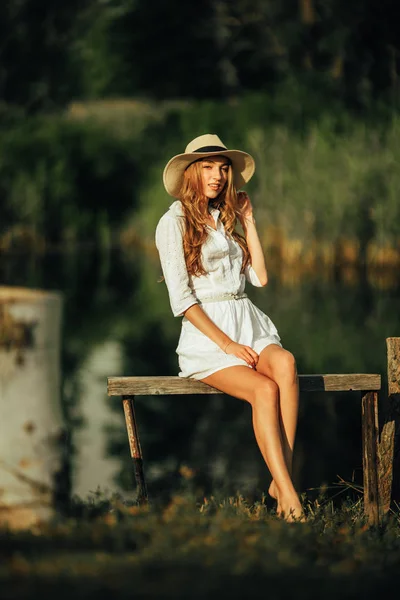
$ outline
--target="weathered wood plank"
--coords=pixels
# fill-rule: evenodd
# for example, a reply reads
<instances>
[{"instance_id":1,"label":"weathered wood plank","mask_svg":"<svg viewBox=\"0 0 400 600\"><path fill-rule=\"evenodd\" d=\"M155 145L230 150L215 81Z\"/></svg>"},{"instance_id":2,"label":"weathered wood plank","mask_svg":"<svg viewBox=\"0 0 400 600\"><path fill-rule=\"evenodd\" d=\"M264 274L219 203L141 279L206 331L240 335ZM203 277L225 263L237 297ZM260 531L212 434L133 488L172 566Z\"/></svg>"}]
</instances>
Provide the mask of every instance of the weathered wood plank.
<instances>
[{"instance_id":1,"label":"weathered wood plank","mask_svg":"<svg viewBox=\"0 0 400 600\"><path fill-rule=\"evenodd\" d=\"M387 355L388 397L380 400L380 437L378 453L379 490L382 514L389 512L392 500L400 501L400 453L399 449L400 443L400 338L386 338Z\"/></svg>"},{"instance_id":2,"label":"weathered wood plank","mask_svg":"<svg viewBox=\"0 0 400 600\"><path fill-rule=\"evenodd\" d=\"M138 376L134 377L108 377L108 396L135 395L169 395L192 394L218 394L220 391L199 381L172 376ZM300 391L304 392L321 391L375 391L381 389L381 376L377 374L317 374L315 375L299 375Z\"/></svg>"},{"instance_id":3,"label":"weathered wood plank","mask_svg":"<svg viewBox=\"0 0 400 600\"><path fill-rule=\"evenodd\" d=\"M320 375L299 375L300 391L304 392L317 391L333 391L337 392L344 391L375 391L381 388L381 374L324 374Z\"/></svg>"},{"instance_id":4,"label":"weathered wood plank","mask_svg":"<svg viewBox=\"0 0 400 600\"><path fill-rule=\"evenodd\" d=\"M400 393L400 338L391 337L386 339L387 351L388 379L388 392L389 396L393 396Z\"/></svg>"},{"instance_id":5,"label":"weathered wood plank","mask_svg":"<svg viewBox=\"0 0 400 600\"><path fill-rule=\"evenodd\" d=\"M394 445L395 422L390 416L390 412L388 412L388 400L385 398L380 401L380 406L379 410L384 413L383 421L379 437L378 458L379 495L380 501L381 511L384 516L390 509L391 504L393 481L393 467Z\"/></svg>"},{"instance_id":6,"label":"weathered wood plank","mask_svg":"<svg viewBox=\"0 0 400 600\"><path fill-rule=\"evenodd\" d=\"M378 445L378 393L373 391L362 392L362 437L363 459L364 506L364 511L367 517L369 524L375 526L380 523L379 490L378 485L378 459L377 455Z\"/></svg>"}]
</instances>

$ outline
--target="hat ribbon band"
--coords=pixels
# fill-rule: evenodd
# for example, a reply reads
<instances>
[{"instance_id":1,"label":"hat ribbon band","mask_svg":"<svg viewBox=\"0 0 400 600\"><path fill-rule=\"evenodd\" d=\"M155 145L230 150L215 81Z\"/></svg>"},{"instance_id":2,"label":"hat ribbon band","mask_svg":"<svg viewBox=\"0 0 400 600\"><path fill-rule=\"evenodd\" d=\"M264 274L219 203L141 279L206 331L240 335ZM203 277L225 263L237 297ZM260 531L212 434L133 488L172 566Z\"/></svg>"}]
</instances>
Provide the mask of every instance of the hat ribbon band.
<instances>
[{"instance_id":1,"label":"hat ribbon band","mask_svg":"<svg viewBox=\"0 0 400 600\"><path fill-rule=\"evenodd\" d=\"M223 151L227 151L227 149L226 147L214 146L205 146L192 151L195 153L214 152Z\"/></svg>"}]
</instances>

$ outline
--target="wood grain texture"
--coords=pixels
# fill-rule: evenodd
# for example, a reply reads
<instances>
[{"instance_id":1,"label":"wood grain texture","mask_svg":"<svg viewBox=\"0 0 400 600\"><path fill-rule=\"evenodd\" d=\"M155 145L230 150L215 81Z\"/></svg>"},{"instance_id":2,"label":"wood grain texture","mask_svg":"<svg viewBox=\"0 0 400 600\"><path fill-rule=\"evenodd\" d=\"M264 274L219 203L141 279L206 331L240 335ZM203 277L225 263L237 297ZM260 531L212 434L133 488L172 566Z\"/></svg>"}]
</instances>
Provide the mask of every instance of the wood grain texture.
<instances>
[{"instance_id":1,"label":"wood grain texture","mask_svg":"<svg viewBox=\"0 0 400 600\"><path fill-rule=\"evenodd\" d=\"M143 460L139 437L134 407L134 397L132 396L127 397L123 397L123 406L127 430L128 438L134 470L134 474L137 485L138 495L137 500L139 504L146 504L148 501L148 496L147 487L144 474Z\"/></svg>"},{"instance_id":2,"label":"wood grain texture","mask_svg":"<svg viewBox=\"0 0 400 600\"><path fill-rule=\"evenodd\" d=\"M400 394L400 338L391 337L386 339L387 351L388 382L388 392L389 396Z\"/></svg>"},{"instance_id":3,"label":"wood grain texture","mask_svg":"<svg viewBox=\"0 0 400 600\"><path fill-rule=\"evenodd\" d=\"M387 364L388 398L381 398L379 419L381 424L379 448L378 449L379 473L380 499L383 513L387 513L393 501L400 502L400 337L391 337L386 339L387 353Z\"/></svg>"},{"instance_id":4,"label":"wood grain texture","mask_svg":"<svg viewBox=\"0 0 400 600\"><path fill-rule=\"evenodd\" d=\"M192 394L217 394L222 392L197 380L182 378L174 376L141 376L129 377L108 377L108 396L135 395L169 395ZM299 375L300 392L325 391L339 392L344 391L378 391L381 387L381 376L377 374L317 374L313 375Z\"/></svg>"},{"instance_id":5,"label":"wood grain texture","mask_svg":"<svg viewBox=\"0 0 400 600\"><path fill-rule=\"evenodd\" d=\"M384 412L385 416L379 438L378 455L378 470L379 494L381 511L382 515L386 514L390 509L392 497L393 477L394 444L395 434L395 421L390 415L390 408L386 398L383 403L381 398L379 405L379 410Z\"/></svg>"},{"instance_id":6,"label":"wood grain texture","mask_svg":"<svg viewBox=\"0 0 400 600\"><path fill-rule=\"evenodd\" d=\"M378 450L378 393L369 391L362 394L362 436L363 458L364 507L365 514L370 525L375 526L379 524L381 515L380 510L378 476L378 460L377 456Z\"/></svg>"},{"instance_id":7,"label":"wood grain texture","mask_svg":"<svg viewBox=\"0 0 400 600\"><path fill-rule=\"evenodd\" d=\"M123 398L123 407L124 411L127 430L128 439L130 447L131 455L132 459L138 458L142 459L142 453L136 423L134 408L133 398Z\"/></svg>"}]
</instances>

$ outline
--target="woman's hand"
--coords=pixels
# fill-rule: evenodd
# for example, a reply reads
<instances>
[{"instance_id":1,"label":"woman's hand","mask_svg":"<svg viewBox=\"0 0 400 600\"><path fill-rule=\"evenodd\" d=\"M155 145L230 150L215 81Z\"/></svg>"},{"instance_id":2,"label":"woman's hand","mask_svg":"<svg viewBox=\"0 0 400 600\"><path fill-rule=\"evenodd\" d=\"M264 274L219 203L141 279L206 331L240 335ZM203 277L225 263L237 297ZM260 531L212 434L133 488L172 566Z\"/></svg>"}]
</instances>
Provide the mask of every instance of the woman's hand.
<instances>
[{"instance_id":1,"label":"woman's hand","mask_svg":"<svg viewBox=\"0 0 400 600\"><path fill-rule=\"evenodd\" d=\"M258 362L259 356L251 347L237 343L233 341L227 345L225 349L225 353L233 355L245 361L250 367L255 368Z\"/></svg>"}]
</instances>

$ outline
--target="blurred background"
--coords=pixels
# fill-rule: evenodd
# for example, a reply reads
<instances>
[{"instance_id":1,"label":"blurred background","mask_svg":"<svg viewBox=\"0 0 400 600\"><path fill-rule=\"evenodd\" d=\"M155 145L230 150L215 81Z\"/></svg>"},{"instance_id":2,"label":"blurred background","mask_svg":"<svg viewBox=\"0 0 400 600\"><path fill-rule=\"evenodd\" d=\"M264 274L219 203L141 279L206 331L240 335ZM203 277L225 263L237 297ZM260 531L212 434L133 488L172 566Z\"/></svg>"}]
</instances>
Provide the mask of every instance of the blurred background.
<instances>
[{"instance_id":1,"label":"blurred background","mask_svg":"<svg viewBox=\"0 0 400 600\"><path fill-rule=\"evenodd\" d=\"M135 495L121 402L106 397L107 375L177 375L176 347L181 323L171 313L154 243L155 224L172 202L162 186L162 170L168 159L202 133L217 133L227 146L246 150L256 157L257 173L248 186L271 274L268 288L247 290L251 298L276 323L285 346L295 354L300 373L386 372L385 337L399 335L400 263L400 34L394 3L388 0L166 0L68 0L6 0L0 4L0 280L3 285L59 291L63 294L61 404L68 435L64 474L71 493L83 497L97 490ZM258 496L268 489L269 477L254 440L249 406L229 397L138 398L137 413L150 495L161 499L185 482L198 489ZM360 398L352 394L311 394L302 398L295 467L296 486L302 492L326 485L336 493L337 478L362 484Z\"/></svg>"}]
</instances>

